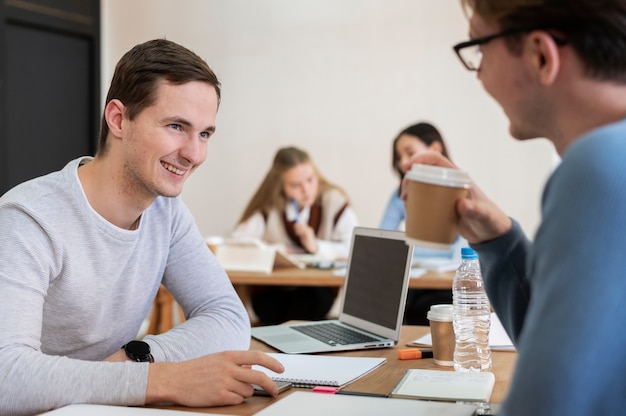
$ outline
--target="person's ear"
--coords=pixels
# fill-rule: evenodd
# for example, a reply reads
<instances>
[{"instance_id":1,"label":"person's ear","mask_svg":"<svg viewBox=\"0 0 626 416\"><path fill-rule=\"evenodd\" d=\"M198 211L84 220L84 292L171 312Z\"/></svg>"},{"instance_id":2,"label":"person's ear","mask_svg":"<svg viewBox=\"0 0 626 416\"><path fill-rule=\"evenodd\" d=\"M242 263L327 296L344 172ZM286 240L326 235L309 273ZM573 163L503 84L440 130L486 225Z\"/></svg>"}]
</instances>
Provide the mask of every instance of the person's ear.
<instances>
[{"instance_id":1,"label":"person's ear","mask_svg":"<svg viewBox=\"0 0 626 416\"><path fill-rule=\"evenodd\" d=\"M546 86L553 84L559 72L561 64L561 59L558 46L553 37L548 33L544 31L534 31L529 34L526 40L525 47L529 65L534 74L536 74L536 78L541 84Z\"/></svg>"},{"instance_id":2,"label":"person's ear","mask_svg":"<svg viewBox=\"0 0 626 416\"><path fill-rule=\"evenodd\" d=\"M443 148L442 143L438 141L433 141L428 147L429 150L437 151L437 152L441 153L443 152Z\"/></svg>"},{"instance_id":3,"label":"person's ear","mask_svg":"<svg viewBox=\"0 0 626 416\"><path fill-rule=\"evenodd\" d=\"M104 112L105 119L109 128L110 133L115 137L122 137L122 122L124 118L125 106L121 101L117 99L113 99L107 103Z\"/></svg>"}]
</instances>

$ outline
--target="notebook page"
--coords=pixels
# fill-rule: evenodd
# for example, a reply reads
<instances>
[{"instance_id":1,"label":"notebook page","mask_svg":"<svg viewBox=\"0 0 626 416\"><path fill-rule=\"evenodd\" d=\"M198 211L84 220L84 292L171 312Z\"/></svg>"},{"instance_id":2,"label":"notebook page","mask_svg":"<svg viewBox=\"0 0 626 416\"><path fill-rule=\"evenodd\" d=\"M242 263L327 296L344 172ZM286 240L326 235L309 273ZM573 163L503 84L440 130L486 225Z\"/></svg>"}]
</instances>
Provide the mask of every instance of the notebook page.
<instances>
[{"instance_id":1,"label":"notebook page","mask_svg":"<svg viewBox=\"0 0 626 416\"><path fill-rule=\"evenodd\" d=\"M149 408L99 405L89 404L73 404L48 412L43 413L42 415L61 416L113 416L117 415L124 416L181 416L204 415L211 415L207 413L202 413L172 410Z\"/></svg>"},{"instance_id":2,"label":"notebook page","mask_svg":"<svg viewBox=\"0 0 626 416\"><path fill-rule=\"evenodd\" d=\"M489 337L489 342L490 348L494 351L516 351L513 343L506 332L496 314L492 312L491 317L491 325ZM431 334L429 333L409 343L411 345L432 346L432 341Z\"/></svg>"},{"instance_id":3,"label":"notebook page","mask_svg":"<svg viewBox=\"0 0 626 416\"><path fill-rule=\"evenodd\" d=\"M269 355L281 362L285 369L284 373L278 374L264 367L255 365L251 368L264 372L275 381L288 381L293 383L295 387L313 387L319 385L341 387L355 380L372 371L385 363L386 358L370 357L352 357L320 355L268 353Z\"/></svg>"},{"instance_id":4,"label":"notebook page","mask_svg":"<svg viewBox=\"0 0 626 416\"><path fill-rule=\"evenodd\" d=\"M464 404L385 398L313 393L297 391L277 401L256 414L258 416L315 416L326 415L359 416L403 415L454 416L470 416L474 414L475 406Z\"/></svg>"}]
</instances>

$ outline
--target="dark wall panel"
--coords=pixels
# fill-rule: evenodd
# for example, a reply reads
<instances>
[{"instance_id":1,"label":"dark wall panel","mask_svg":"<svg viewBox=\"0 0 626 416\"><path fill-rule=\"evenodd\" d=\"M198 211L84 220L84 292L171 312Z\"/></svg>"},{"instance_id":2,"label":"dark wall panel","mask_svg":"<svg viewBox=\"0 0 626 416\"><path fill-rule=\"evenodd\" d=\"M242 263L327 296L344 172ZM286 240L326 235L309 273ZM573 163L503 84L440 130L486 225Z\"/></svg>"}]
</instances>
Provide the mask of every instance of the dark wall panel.
<instances>
[{"instance_id":1,"label":"dark wall panel","mask_svg":"<svg viewBox=\"0 0 626 416\"><path fill-rule=\"evenodd\" d=\"M91 95L91 72L90 41L84 38L52 32L37 28L8 24L7 29L7 136L12 139L7 143L7 150L10 156L7 167L8 181L10 185L62 168L66 162L72 158L92 153L90 142L93 138Z\"/></svg>"},{"instance_id":2,"label":"dark wall panel","mask_svg":"<svg viewBox=\"0 0 626 416\"><path fill-rule=\"evenodd\" d=\"M21 182L62 168L70 159L83 155L92 155L95 151L100 115L100 0L0 0L0 195Z\"/></svg>"}]
</instances>

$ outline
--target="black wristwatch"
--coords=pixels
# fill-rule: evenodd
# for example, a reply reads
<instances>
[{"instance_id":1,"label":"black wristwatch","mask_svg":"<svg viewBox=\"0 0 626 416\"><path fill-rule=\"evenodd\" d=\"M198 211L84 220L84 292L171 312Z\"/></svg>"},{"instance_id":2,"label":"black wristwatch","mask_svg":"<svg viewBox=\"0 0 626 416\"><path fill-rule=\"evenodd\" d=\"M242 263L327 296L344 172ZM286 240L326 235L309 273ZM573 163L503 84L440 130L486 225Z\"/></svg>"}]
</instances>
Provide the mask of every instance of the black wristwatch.
<instances>
[{"instance_id":1,"label":"black wristwatch","mask_svg":"<svg viewBox=\"0 0 626 416\"><path fill-rule=\"evenodd\" d=\"M128 343L121 348L125 350L127 357L134 361L139 362L148 362L153 363L154 359L151 353L150 346L146 342L142 341L133 340Z\"/></svg>"}]
</instances>

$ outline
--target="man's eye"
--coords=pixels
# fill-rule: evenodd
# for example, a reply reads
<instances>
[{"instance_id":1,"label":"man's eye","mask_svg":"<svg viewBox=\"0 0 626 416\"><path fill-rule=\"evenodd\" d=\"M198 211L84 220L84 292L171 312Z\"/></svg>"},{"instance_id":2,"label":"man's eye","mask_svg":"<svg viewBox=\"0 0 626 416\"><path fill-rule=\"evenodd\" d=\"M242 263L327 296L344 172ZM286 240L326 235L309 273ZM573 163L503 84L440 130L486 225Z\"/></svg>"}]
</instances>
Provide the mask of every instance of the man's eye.
<instances>
[{"instance_id":1,"label":"man's eye","mask_svg":"<svg viewBox=\"0 0 626 416\"><path fill-rule=\"evenodd\" d=\"M180 130L182 129L180 125L178 124L173 123L169 125L170 127L171 128L176 130Z\"/></svg>"}]
</instances>

